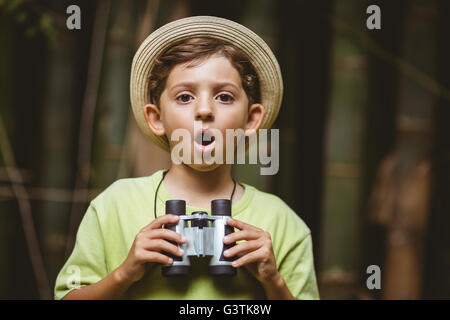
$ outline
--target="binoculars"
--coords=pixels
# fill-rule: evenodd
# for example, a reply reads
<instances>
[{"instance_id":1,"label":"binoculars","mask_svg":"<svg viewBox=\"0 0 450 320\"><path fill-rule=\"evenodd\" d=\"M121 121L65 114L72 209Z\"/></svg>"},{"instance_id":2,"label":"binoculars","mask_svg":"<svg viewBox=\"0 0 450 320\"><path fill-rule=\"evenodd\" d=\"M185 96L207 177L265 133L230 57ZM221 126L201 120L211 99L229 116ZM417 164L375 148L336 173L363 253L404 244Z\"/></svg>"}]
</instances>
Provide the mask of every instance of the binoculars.
<instances>
[{"instance_id":1,"label":"binoculars","mask_svg":"<svg viewBox=\"0 0 450 320\"><path fill-rule=\"evenodd\" d=\"M224 258L223 251L235 245L235 243L225 245L223 242L223 237L228 234L234 232L233 227L227 225L227 221L231 216L231 201L226 199L219 199L211 201L211 216L203 211L198 211L194 212L190 215L186 216L186 202L183 200L170 200L166 201L166 214L173 214L177 215L181 218L176 225L165 225L164 228L172 230L186 237L187 241L179 247L185 251L182 257L164 253L172 258L173 262L171 266L162 266L162 275L167 277L188 275L190 270L190 257L211 257L209 263L209 273L216 276L225 275L231 276L236 275L236 269L230 265L234 258ZM176 245L178 244L170 241Z\"/></svg>"}]
</instances>

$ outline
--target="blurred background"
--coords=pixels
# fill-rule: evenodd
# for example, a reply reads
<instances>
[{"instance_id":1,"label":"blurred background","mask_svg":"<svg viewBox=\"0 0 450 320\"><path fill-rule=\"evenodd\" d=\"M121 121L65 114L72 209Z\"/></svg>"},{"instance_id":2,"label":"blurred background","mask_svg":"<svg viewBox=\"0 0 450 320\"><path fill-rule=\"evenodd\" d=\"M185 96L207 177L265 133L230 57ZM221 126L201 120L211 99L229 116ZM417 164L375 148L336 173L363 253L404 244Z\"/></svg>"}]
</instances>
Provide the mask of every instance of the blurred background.
<instances>
[{"instance_id":1,"label":"blurred background","mask_svg":"<svg viewBox=\"0 0 450 320\"><path fill-rule=\"evenodd\" d=\"M0 299L51 299L56 276L72 249L76 231L90 200L117 179L148 175L169 165L169 155L150 143L136 127L130 108L129 79L132 58L139 45L150 32L170 21L192 15L213 15L232 19L252 29L268 43L279 60L285 83L283 104L274 128L280 128L280 169L276 176L260 176L258 165L235 166L234 174L242 181L279 196L305 221L312 231L316 270L322 299L450 299L450 98L450 2L445 0L378 1L374 0L301 0L291 1L257 0L223 1L93 0L0 0ZM68 30L66 8L74 3L81 9L81 29ZM374 4L381 8L381 29L369 30L366 25L368 6ZM367 272L370 265L380 266L381 289L368 289L367 281L373 272Z\"/></svg>"}]
</instances>

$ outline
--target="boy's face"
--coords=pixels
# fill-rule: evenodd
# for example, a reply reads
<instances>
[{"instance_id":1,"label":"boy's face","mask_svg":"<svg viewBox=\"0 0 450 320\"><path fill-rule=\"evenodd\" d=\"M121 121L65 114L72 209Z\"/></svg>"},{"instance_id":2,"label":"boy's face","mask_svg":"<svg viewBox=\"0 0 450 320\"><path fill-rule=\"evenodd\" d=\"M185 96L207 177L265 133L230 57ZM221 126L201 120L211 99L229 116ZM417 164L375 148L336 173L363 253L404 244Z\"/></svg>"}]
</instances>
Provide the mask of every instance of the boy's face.
<instances>
[{"instance_id":1,"label":"boy's face","mask_svg":"<svg viewBox=\"0 0 450 320\"><path fill-rule=\"evenodd\" d=\"M165 134L168 138L171 150L180 141L171 141L172 133L180 127L190 132L191 152L192 161L188 165L196 170L207 171L214 169L221 164L206 164L203 160L201 164L193 164L194 153L199 153L212 151L212 156L216 150L214 141L209 145L202 145L198 126L194 129L194 121L202 121L200 129L216 129L222 133L223 140L223 159L226 160L225 149L226 129L243 129L247 134L256 131L260 126L264 116L264 107L259 104L248 105L248 98L243 88L240 75L227 58L219 55L215 55L191 67L189 62L175 66L168 76L165 87L160 98L160 106L150 105L145 106L145 115L150 128L157 135Z\"/></svg>"}]
</instances>

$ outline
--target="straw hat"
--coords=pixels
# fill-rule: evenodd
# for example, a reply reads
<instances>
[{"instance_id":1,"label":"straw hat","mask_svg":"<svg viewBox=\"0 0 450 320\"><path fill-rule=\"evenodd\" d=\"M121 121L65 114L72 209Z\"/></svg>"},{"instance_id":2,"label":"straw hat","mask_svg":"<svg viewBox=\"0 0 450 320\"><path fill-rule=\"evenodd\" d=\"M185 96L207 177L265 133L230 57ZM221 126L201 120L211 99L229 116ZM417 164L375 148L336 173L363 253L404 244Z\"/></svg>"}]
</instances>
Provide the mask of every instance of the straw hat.
<instances>
[{"instance_id":1,"label":"straw hat","mask_svg":"<svg viewBox=\"0 0 450 320\"><path fill-rule=\"evenodd\" d=\"M194 16L174 21L163 26L151 33L143 42L137 51L132 62L130 85L131 106L139 128L155 143L162 148L168 151L170 146L164 136L156 136L147 125L144 115L143 107L150 103L149 84L149 78L156 59L167 49L177 41L198 36L215 38L230 42L245 53L249 58L259 78L261 97L261 103L265 109L266 113L260 128L265 129L270 128L278 114L281 103L283 91L283 83L279 65L274 55L266 43L256 34L247 28L235 22L222 18L210 16Z\"/></svg>"}]
</instances>

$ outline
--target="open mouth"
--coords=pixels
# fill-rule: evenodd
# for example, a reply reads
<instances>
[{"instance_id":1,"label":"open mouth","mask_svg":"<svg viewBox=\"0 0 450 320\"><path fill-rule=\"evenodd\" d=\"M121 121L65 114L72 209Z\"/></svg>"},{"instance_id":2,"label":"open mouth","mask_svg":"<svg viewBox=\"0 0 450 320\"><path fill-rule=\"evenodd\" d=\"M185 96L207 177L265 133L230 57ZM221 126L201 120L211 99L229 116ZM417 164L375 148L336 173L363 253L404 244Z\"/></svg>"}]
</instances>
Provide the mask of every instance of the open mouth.
<instances>
[{"instance_id":1,"label":"open mouth","mask_svg":"<svg viewBox=\"0 0 450 320\"><path fill-rule=\"evenodd\" d=\"M201 130L195 137L195 141L196 145L200 150L204 152L208 152L212 150L214 147L215 137L211 134L205 130Z\"/></svg>"},{"instance_id":2,"label":"open mouth","mask_svg":"<svg viewBox=\"0 0 450 320\"><path fill-rule=\"evenodd\" d=\"M195 139L196 143L203 146L207 146L211 144L215 141L215 137L209 133L207 132L199 132L196 137Z\"/></svg>"}]
</instances>

